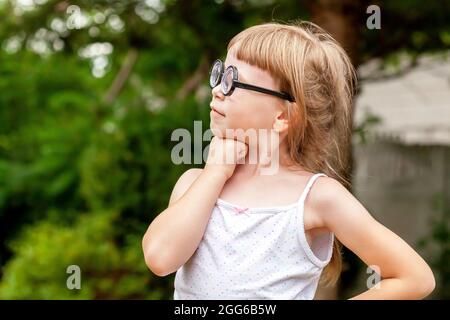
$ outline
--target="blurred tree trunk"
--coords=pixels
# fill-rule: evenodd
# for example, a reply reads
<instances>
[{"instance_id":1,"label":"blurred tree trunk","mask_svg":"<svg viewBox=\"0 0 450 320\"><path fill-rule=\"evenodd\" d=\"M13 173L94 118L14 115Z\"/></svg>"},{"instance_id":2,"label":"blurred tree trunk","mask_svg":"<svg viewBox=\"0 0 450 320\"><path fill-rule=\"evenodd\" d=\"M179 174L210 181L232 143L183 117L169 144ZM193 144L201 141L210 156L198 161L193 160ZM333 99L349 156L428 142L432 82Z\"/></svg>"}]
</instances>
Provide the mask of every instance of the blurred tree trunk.
<instances>
[{"instance_id":1,"label":"blurred tree trunk","mask_svg":"<svg viewBox=\"0 0 450 320\"><path fill-rule=\"evenodd\" d=\"M333 36L342 46L346 51L356 69L361 60L360 56L359 47L362 29L365 28L366 18L366 8L368 4L368 0L318 0L320 1L307 0L305 4L310 13L310 20L323 28ZM337 285L333 287L324 288L319 286L315 299L338 299L341 288L339 288L341 281L339 281ZM353 166L353 157L351 140L343 142L347 152L344 153L349 156L345 159L347 171L344 174L345 178L351 181ZM343 273L349 269L357 267L357 265L352 266L348 265L348 261L343 260ZM348 250L343 246L343 257L349 256ZM353 119L354 108L353 108L351 124Z\"/></svg>"},{"instance_id":2,"label":"blurred tree trunk","mask_svg":"<svg viewBox=\"0 0 450 320\"><path fill-rule=\"evenodd\" d=\"M313 1L311 0L306 3L311 16L311 21L322 27L332 35L344 48L355 66L359 65L360 57L358 45L361 39L361 31L365 26L367 16L365 12L368 5L368 0L325 0Z\"/></svg>"}]
</instances>

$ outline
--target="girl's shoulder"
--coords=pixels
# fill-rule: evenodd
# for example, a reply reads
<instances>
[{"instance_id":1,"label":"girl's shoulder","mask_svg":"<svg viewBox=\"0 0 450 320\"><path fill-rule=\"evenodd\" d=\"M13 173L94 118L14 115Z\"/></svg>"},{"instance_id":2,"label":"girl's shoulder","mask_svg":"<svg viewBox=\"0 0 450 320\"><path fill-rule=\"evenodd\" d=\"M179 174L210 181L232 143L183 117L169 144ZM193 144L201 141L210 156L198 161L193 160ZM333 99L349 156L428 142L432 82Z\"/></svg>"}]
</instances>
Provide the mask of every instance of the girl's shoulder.
<instances>
[{"instance_id":1,"label":"girl's shoulder","mask_svg":"<svg viewBox=\"0 0 450 320\"><path fill-rule=\"evenodd\" d=\"M322 206L332 206L334 201L338 198L345 194L350 193L337 179L327 176L319 176L314 182L309 191L308 196L310 203L311 203L318 207Z\"/></svg>"},{"instance_id":2,"label":"girl's shoulder","mask_svg":"<svg viewBox=\"0 0 450 320\"><path fill-rule=\"evenodd\" d=\"M333 213L333 203L335 202L335 198L341 194L343 186L339 181L326 175L321 175L317 173L308 172L304 172L297 175L297 177L293 177L293 181L301 191L300 197L303 197L304 209L304 222L305 230L315 230L315 232L328 232L326 220L328 214Z\"/></svg>"},{"instance_id":3,"label":"girl's shoulder","mask_svg":"<svg viewBox=\"0 0 450 320\"><path fill-rule=\"evenodd\" d=\"M359 202L347 188L340 182L336 179L326 176L320 176L314 183L314 184L310 190L306 201L310 203L306 204L311 207L317 214L323 225L327 225L328 220L334 220L342 218L342 214L353 209L354 207L361 206Z\"/></svg>"}]
</instances>

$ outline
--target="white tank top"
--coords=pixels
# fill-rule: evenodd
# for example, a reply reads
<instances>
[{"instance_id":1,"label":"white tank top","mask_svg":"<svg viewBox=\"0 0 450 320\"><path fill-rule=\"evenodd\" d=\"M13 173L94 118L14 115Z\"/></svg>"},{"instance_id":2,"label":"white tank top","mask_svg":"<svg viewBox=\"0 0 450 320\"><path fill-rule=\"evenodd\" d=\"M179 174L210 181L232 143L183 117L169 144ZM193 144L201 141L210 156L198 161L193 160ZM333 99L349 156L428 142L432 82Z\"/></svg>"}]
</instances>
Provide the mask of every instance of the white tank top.
<instances>
[{"instance_id":1,"label":"white tank top","mask_svg":"<svg viewBox=\"0 0 450 320\"><path fill-rule=\"evenodd\" d=\"M190 259L176 271L173 300L184 299L222 299L226 300L241 299L284 299L288 300L299 299L313 299L323 268L329 263L333 250L334 234L330 232L314 237L311 247L308 243L305 235L303 215L305 199L315 180L320 176L326 176L322 173L317 173L310 178L298 201L290 205L274 207L243 208L232 204L219 198L214 208L202 239L197 249Z\"/></svg>"}]
</instances>

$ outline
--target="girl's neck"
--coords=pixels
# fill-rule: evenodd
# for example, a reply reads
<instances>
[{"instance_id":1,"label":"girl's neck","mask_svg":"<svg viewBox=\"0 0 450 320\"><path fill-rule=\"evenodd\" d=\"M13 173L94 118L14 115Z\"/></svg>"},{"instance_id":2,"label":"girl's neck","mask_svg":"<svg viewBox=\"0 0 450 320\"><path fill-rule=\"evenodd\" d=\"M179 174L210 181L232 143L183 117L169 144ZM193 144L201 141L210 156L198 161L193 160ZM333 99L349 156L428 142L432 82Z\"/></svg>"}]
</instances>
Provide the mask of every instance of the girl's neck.
<instances>
[{"instance_id":1,"label":"girl's neck","mask_svg":"<svg viewBox=\"0 0 450 320\"><path fill-rule=\"evenodd\" d=\"M287 172L292 166L289 153L285 141L279 144L278 152L274 151L266 153L265 151L261 156L259 153L261 148L257 148L257 156L253 156L250 160L250 150L245 157L245 163L237 164L235 170L234 175L238 175L242 178L248 178L248 179L263 175L278 175ZM300 165L296 165L296 170L301 171L303 170Z\"/></svg>"}]
</instances>

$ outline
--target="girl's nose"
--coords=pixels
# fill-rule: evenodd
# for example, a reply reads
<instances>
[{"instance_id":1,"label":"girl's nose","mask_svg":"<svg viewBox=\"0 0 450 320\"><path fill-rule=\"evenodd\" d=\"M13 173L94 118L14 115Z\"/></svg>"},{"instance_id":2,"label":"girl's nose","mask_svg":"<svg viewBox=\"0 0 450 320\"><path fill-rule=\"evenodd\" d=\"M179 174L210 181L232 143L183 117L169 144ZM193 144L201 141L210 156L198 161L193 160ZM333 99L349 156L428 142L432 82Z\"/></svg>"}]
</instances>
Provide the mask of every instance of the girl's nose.
<instances>
[{"instance_id":1,"label":"girl's nose","mask_svg":"<svg viewBox=\"0 0 450 320\"><path fill-rule=\"evenodd\" d=\"M212 96L215 98L222 100L224 99L224 96L221 89L220 84L216 86L217 87L212 88Z\"/></svg>"}]
</instances>

